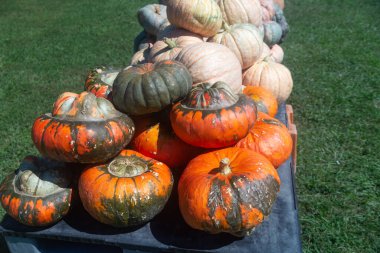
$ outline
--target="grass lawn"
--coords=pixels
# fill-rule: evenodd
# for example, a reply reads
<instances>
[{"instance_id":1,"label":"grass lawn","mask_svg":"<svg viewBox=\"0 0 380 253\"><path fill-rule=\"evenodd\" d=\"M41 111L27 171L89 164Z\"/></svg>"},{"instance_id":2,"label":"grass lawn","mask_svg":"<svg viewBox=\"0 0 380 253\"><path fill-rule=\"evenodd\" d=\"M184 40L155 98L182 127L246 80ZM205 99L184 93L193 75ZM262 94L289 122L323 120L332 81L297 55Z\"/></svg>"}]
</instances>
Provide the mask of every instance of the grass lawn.
<instances>
[{"instance_id":1,"label":"grass lawn","mask_svg":"<svg viewBox=\"0 0 380 253\"><path fill-rule=\"evenodd\" d=\"M297 183L303 248L304 252L380 252L380 203L379 199L380 169L380 54L380 0L288 0L285 13L292 30L283 46L286 55L284 63L293 72L294 90L290 100L295 112L295 118L299 133ZM0 179L16 168L23 157L30 154L37 154L30 137L30 129L35 118L41 114L50 111L57 96L64 91L80 92L83 88L85 75L90 68L101 65L127 66L132 53L133 39L141 29L137 23L136 10L151 1L134 0L124 1L117 0L103 1L3 0L0 9L0 161ZM1 209L0 218L5 214Z\"/></svg>"}]
</instances>

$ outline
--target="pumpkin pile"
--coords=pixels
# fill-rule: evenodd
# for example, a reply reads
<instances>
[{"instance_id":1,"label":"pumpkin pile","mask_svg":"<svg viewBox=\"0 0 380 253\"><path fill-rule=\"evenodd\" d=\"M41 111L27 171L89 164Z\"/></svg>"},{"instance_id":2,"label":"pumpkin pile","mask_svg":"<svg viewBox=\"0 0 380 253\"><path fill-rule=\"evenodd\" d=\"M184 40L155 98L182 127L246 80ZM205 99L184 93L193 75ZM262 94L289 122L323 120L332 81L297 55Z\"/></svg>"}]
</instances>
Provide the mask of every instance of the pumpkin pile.
<instances>
[{"instance_id":1,"label":"pumpkin pile","mask_svg":"<svg viewBox=\"0 0 380 253\"><path fill-rule=\"evenodd\" d=\"M89 72L82 93L65 92L58 97L51 111L37 118L32 127L32 140L42 157L27 156L16 171L5 178L0 187L0 202L11 217L28 226L46 226L56 222L67 214L70 209L73 192L78 191L84 209L99 222L116 227L123 227L141 225L152 219L162 210L169 199L174 183L178 183L179 210L189 227L214 233L226 232L238 236L248 235L269 215L280 188L280 179L276 170L289 156L293 145L286 127L275 118L279 103L284 103L291 93L293 83L290 71L281 63L285 53L278 44L284 40L288 27L282 11L285 2L270 0L168 0L142 7L137 13L138 21L144 29L134 40L135 53L129 66L122 68L97 67ZM79 172L79 179L75 180L75 171Z\"/></svg>"}]
</instances>

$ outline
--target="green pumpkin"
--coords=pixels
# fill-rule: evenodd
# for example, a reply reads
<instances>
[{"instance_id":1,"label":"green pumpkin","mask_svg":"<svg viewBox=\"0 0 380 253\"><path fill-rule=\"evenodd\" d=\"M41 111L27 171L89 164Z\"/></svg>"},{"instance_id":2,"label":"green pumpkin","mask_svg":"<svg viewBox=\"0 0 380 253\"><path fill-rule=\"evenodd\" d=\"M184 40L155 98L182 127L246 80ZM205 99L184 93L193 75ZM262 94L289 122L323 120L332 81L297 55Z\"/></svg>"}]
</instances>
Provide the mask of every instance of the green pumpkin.
<instances>
[{"instance_id":1,"label":"green pumpkin","mask_svg":"<svg viewBox=\"0 0 380 253\"><path fill-rule=\"evenodd\" d=\"M281 8L278 4L274 4L275 14L273 18L273 22L274 21L280 25L282 32L282 36L280 40L280 43L283 42L286 36L289 31L289 26L287 22L282 9Z\"/></svg>"},{"instance_id":2,"label":"green pumpkin","mask_svg":"<svg viewBox=\"0 0 380 253\"><path fill-rule=\"evenodd\" d=\"M282 31L281 26L277 23L273 21L270 21L263 24L264 28L264 41L268 46L272 46L279 43L282 37Z\"/></svg>"},{"instance_id":3,"label":"green pumpkin","mask_svg":"<svg viewBox=\"0 0 380 253\"><path fill-rule=\"evenodd\" d=\"M140 24L144 29L147 33L151 34L156 36L160 30L164 28L170 24L167 18L166 10L166 6L165 5L155 4L149 4L138 10L137 14L138 20Z\"/></svg>"},{"instance_id":4,"label":"green pumpkin","mask_svg":"<svg viewBox=\"0 0 380 253\"><path fill-rule=\"evenodd\" d=\"M180 100L188 94L192 86L192 79L190 73L182 63L175 61L168 60L155 63L156 64L149 63L131 66L121 71L114 81L113 88L113 103L117 109L130 115L142 115L160 111L169 105Z\"/></svg>"}]
</instances>

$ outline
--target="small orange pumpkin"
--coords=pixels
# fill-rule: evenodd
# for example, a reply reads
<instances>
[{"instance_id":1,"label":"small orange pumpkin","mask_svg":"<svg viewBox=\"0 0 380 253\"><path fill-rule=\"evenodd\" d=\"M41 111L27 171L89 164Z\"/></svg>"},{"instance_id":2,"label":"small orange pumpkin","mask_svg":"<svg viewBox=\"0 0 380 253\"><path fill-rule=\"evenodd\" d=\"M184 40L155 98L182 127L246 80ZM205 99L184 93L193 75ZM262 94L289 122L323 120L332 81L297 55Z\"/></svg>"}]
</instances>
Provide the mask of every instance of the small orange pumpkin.
<instances>
[{"instance_id":1,"label":"small orange pumpkin","mask_svg":"<svg viewBox=\"0 0 380 253\"><path fill-rule=\"evenodd\" d=\"M257 121L254 126L249 132L247 136L242 139L235 145L236 147L245 148L258 152L264 156L272 163L275 168L279 167L281 164L287 160L291 153L293 145L292 139L285 125L278 120L267 115L265 113L259 112Z\"/></svg>"},{"instance_id":2,"label":"small orange pumpkin","mask_svg":"<svg viewBox=\"0 0 380 253\"><path fill-rule=\"evenodd\" d=\"M275 96L268 90L262 87L258 86L246 86L243 91L243 95L244 94L250 97L255 103L258 111L261 112L267 113L269 116L274 117L277 113L278 108L278 104Z\"/></svg>"},{"instance_id":3,"label":"small orange pumpkin","mask_svg":"<svg viewBox=\"0 0 380 253\"><path fill-rule=\"evenodd\" d=\"M259 154L250 150L232 147L207 153L199 156L190 161L180 178L178 188L180 210L186 223L193 228L213 233L227 232L237 236L242 236L250 234L256 226L260 224L270 213L280 187L280 178L273 166L266 158Z\"/></svg>"}]
</instances>

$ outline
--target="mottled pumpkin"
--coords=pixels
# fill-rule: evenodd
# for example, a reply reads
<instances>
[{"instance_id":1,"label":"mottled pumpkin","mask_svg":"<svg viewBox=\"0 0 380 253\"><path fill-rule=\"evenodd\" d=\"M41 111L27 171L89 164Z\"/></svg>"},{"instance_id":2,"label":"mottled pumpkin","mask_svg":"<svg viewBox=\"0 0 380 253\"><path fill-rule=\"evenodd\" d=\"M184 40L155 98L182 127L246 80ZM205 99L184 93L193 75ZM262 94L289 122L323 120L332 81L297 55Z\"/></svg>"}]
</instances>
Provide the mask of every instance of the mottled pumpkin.
<instances>
[{"instance_id":1,"label":"mottled pumpkin","mask_svg":"<svg viewBox=\"0 0 380 253\"><path fill-rule=\"evenodd\" d=\"M228 48L235 54L241 65L243 69L245 69L253 65L260 57L262 53L263 42L263 38L260 33L260 32L256 26L252 24L237 24L230 26L225 23L223 25L223 30L219 32L214 36L207 41L212 42L224 45Z\"/></svg>"},{"instance_id":2,"label":"mottled pumpkin","mask_svg":"<svg viewBox=\"0 0 380 253\"><path fill-rule=\"evenodd\" d=\"M217 0L218 5L220 8L222 13L223 19L228 25L249 23L258 26L262 25L262 11L260 3L258 0Z\"/></svg>"},{"instance_id":3,"label":"mottled pumpkin","mask_svg":"<svg viewBox=\"0 0 380 253\"><path fill-rule=\"evenodd\" d=\"M100 222L106 224L116 227L123 227L139 225L149 221L163 209L171 193L173 182L173 178L169 168L163 163L147 157L139 153L132 150L122 150L119 155L106 164L99 165L85 169L80 176L78 186L80 198L86 211L94 218Z\"/></svg>"},{"instance_id":4,"label":"mottled pumpkin","mask_svg":"<svg viewBox=\"0 0 380 253\"><path fill-rule=\"evenodd\" d=\"M142 115L160 111L169 105L183 98L190 90L192 86L192 79L190 74L186 67L179 62L167 60L155 63L156 64L149 63L138 65L134 65L120 72L113 84L113 102L116 108L121 111L131 115Z\"/></svg>"},{"instance_id":5,"label":"mottled pumpkin","mask_svg":"<svg viewBox=\"0 0 380 253\"><path fill-rule=\"evenodd\" d=\"M130 141L134 133L134 125L131 119L126 115L117 111L114 107L111 102L103 98L98 98L90 92L83 92L80 94L65 92L59 96L54 105L52 113L43 114L35 120L32 130L32 138L35 145L42 155L60 161L69 162L90 163L103 162L117 155Z\"/></svg>"},{"instance_id":6,"label":"mottled pumpkin","mask_svg":"<svg viewBox=\"0 0 380 253\"><path fill-rule=\"evenodd\" d=\"M167 18L166 10L166 6L165 5L157 4L149 4L137 10L137 15L138 21L147 33L151 34L156 36L160 30L164 28L170 24Z\"/></svg>"},{"instance_id":7,"label":"mottled pumpkin","mask_svg":"<svg viewBox=\"0 0 380 253\"><path fill-rule=\"evenodd\" d=\"M246 86L243 91L243 95L244 94L248 96L255 102L258 112L263 112L273 117L277 114L278 106L278 104L275 96L268 90L262 87L258 86Z\"/></svg>"},{"instance_id":8,"label":"mottled pumpkin","mask_svg":"<svg viewBox=\"0 0 380 253\"><path fill-rule=\"evenodd\" d=\"M286 126L278 120L267 115L263 113L259 112L259 116L253 128L249 131L248 135L237 143L236 146L237 147L249 149L258 152L264 156L272 163L275 168L279 167L280 165L288 159L291 153L293 145L291 136Z\"/></svg>"},{"instance_id":9,"label":"mottled pumpkin","mask_svg":"<svg viewBox=\"0 0 380 253\"><path fill-rule=\"evenodd\" d=\"M26 156L16 171L6 176L0 186L0 197L2 206L9 215L20 223L30 226L45 226L50 225L58 221L68 213L71 204L72 192L71 184L72 176L71 172L64 163L59 162L43 158L32 156Z\"/></svg>"},{"instance_id":10,"label":"mottled pumpkin","mask_svg":"<svg viewBox=\"0 0 380 253\"><path fill-rule=\"evenodd\" d=\"M285 102L290 95L293 87L293 82L291 74L287 67L279 63L277 63L272 60L265 58L264 60L256 62L253 66L244 71L243 76L243 85L261 86L267 89L273 93L276 97L279 103Z\"/></svg>"},{"instance_id":11,"label":"mottled pumpkin","mask_svg":"<svg viewBox=\"0 0 380 253\"><path fill-rule=\"evenodd\" d=\"M270 213L280 187L280 179L272 164L263 156L255 152L239 148L227 148L200 155L189 162L179 181L178 190L180 210L184 219L188 225L195 229L203 230L212 233L226 232L238 236L242 236L249 235Z\"/></svg>"},{"instance_id":12,"label":"mottled pumpkin","mask_svg":"<svg viewBox=\"0 0 380 253\"><path fill-rule=\"evenodd\" d=\"M198 43L192 44L183 48L176 58L176 60L184 64L188 69L193 79L194 85L205 82L213 83L219 81L223 81L229 85L235 93L239 93L241 91L242 79L242 66L234 53L228 48L226 46L215 43L207 42Z\"/></svg>"},{"instance_id":13,"label":"mottled pumpkin","mask_svg":"<svg viewBox=\"0 0 380 253\"><path fill-rule=\"evenodd\" d=\"M215 84L203 83L194 87L185 99L173 106L170 117L173 129L177 136L187 143L197 147L212 148L217 148L226 147L232 145L245 136L253 125L256 119L256 107L254 103L250 98L243 94L235 95L226 83L220 82L213 83Z\"/></svg>"},{"instance_id":14,"label":"mottled pumpkin","mask_svg":"<svg viewBox=\"0 0 380 253\"><path fill-rule=\"evenodd\" d=\"M85 82L85 86L84 90L92 93L96 96L105 98L111 100L112 98L111 91L112 93L112 87L114 80L120 71L120 69L116 69L111 67L106 67L102 66L104 67L97 67L90 71L87 77Z\"/></svg>"},{"instance_id":15,"label":"mottled pumpkin","mask_svg":"<svg viewBox=\"0 0 380 253\"><path fill-rule=\"evenodd\" d=\"M178 27L180 27L190 31L201 35L205 37L210 37L216 34L221 27L222 23L222 16L220 8L214 0L172 0L167 2L167 16L170 23Z\"/></svg>"},{"instance_id":16,"label":"mottled pumpkin","mask_svg":"<svg viewBox=\"0 0 380 253\"><path fill-rule=\"evenodd\" d=\"M156 115L148 115L148 117L141 116L133 118L136 126L136 132L135 136L131 142L131 148L144 155L165 163L171 168L181 171L192 158L201 153L202 149L189 145L176 136L170 124L169 117L161 117L161 119Z\"/></svg>"},{"instance_id":17,"label":"mottled pumpkin","mask_svg":"<svg viewBox=\"0 0 380 253\"><path fill-rule=\"evenodd\" d=\"M263 24L264 28L264 41L268 46L272 46L275 44L279 44L281 40L282 36L282 30L281 26L277 23L273 21L268 21Z\"/></svg>"}]
</instances>

